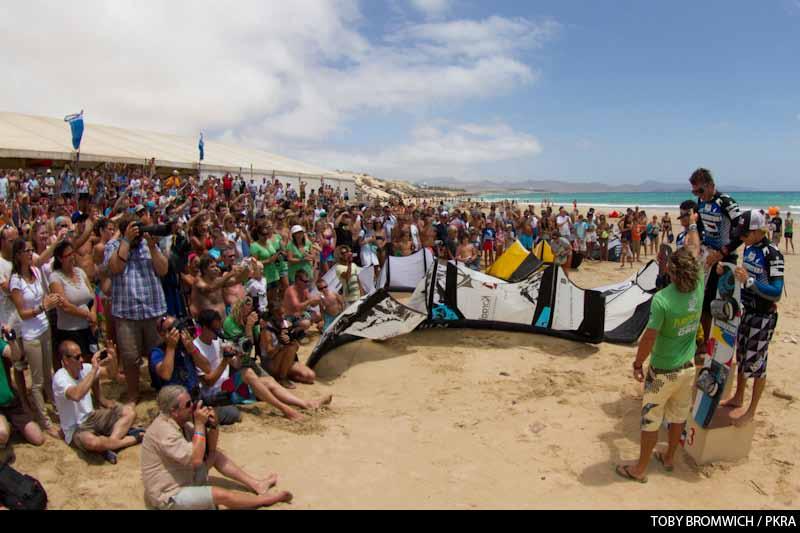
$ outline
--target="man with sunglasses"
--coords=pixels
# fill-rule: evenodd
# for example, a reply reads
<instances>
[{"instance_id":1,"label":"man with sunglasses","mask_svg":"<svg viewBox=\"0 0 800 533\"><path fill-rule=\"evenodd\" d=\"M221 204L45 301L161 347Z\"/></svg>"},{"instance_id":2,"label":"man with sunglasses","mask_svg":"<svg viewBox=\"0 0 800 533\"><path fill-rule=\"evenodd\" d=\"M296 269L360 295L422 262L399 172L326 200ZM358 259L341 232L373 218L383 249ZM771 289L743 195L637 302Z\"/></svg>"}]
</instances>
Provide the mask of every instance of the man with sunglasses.
<instances>
[{"instance_id":1,"label":"man with sunglasses","mask_svg":"<svg viewBox=\"0 0 800 533\"><path fill-rule=\"evenodd\" d=\"M708 338L711 324L710 304L716 297L718 278L715 265L720 262L736 264L738 258L736 251L743 243L735 233L741 213L735 200L728 195L717 191L712 174L707 169L701 168L693 173L689 180L692 188L692 192L698 199L698 212L701 223L697 226L702 227L702 246L705 259L705 271L710 274L706 284L706 292L704 297L702 323L704 338Z\"/></svg>"},{"instance_id":2,"label":"man with sunglasses","mask_svg":"<svg viewBox=\"0 0 800 533\"><path fill-rule=\"evenodd\" d=\"M292 494L286 491L268 492L277 484L277 475L271 474L262 479L258 479L242 470L218 447L219 435L213 411L199 403L195 405L186 389L180 386L170 385L160 391L157 400L160 413L148 429L142 446L141 469L146 503L151 507L163 510L215 510L219 504L229 509L252 509L269 506L279 502L291 503ZM212 467L225 476L245 486L251 494L210 485L208 474Z\"/></svg>"},{"instance_id":3,"label":"man with sunglasses","mask_svg":"<svg viewBox=\"0 0 800 533\"><path fill-rule=\"evenodd\" d=\"M139 429L131 429L136 417L133 404L123 406L103 397L100 385L100 379L114 379L117 374L117 355L113 344L109 343L108 348L92 355L91 364L84 364L80 347L72 341L64 341L58 348L64 366L54 374L53 381L53 392L62 430L67 443L85 452L99 454L112 464L116 464L117 460L116 451L141 443L144 431ZM101 408L94 409L93 397Z\"/></svg>"},{"instance_id":4,"label":"man with sunglasses","mask_svg":"<svg viewBox=\"0 0 800 533\"><path fill-rule=\"evenodd\" d=\"M295 278L295 283L290 286L286 291L284 295L283 308L287 318L294 328L300 328L305 331L309 330L314 323L322 325L322 317L310 308L320 305L320 297L311 294L310 279L306 271L297 271Z\"/></svg>"},{"instance_id":5,"label":"man with sunglasses","mask_svg":"<svg viewBox=\"0 0 800 533\"><path fill-rule=\"evenodd\" d=\"M742 285L741 300L744 311L739 326L736 355L738 371L737 386L734 397L724 404L735 408L731 415L736 426L745 425L753 419L766 383L768 351L778 319L777 305L784 291L784 258L779 249L769 239L765 212L757 210L743 213L736 231L737 238L741 238L745 245L743 265L735 269L735 276ZM754 378L753 395L748 409L744 409L744 398L747 381Z\"/></svg>"}]
</instances>

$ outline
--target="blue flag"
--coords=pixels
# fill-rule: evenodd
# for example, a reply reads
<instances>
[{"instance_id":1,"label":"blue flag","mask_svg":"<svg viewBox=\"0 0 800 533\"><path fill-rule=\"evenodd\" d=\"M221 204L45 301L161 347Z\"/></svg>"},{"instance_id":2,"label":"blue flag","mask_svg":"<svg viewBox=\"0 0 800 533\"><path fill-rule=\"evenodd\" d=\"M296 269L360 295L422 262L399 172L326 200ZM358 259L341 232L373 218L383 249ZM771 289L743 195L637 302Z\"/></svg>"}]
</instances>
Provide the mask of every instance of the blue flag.
<instances>
[{"instance_id":1,"label":"blue flag","mask_svg":"<svg viewBox=\"0 0 800 533\"><path fill-rule=\"evenodd\" d=\"M80 113L67 116L64 120L70 124L72 136L72 145L75 150L80 150L80 146L84 130L83 110Z\"/></svg>"},{"instance_id":2,"label":"blue flag","mask_svg":"<svg viewBox=\"0 0 800 533\"><path fill-rule=\"evenodd\" d=\"M198 147L199 149L199 157L200 161L204 161L204 141L203 134L201 131L200 138Z\"/></svg>"}]
</instances>

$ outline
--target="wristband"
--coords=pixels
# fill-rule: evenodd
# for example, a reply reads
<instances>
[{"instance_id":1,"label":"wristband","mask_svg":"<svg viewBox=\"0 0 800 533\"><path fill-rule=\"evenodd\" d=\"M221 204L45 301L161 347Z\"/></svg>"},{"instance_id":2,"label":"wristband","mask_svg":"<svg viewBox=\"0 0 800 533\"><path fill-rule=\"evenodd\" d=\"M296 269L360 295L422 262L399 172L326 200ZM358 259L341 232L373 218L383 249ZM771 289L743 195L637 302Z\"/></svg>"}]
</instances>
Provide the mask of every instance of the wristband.
<instances>
[{"instance_id":1,"label":"wristband","mask_svg":"<svg viewBox=\"0 0 800 533\"><path fill-rule=\"evenodd\" d=\"M692 232L697 232L698 230L698 228L697 224L691 224L688 229Z\"/></svg>"},{"instance_id":2,"label":"wristband","mask_svg":"<svg viewBox=\"0 0 800 533\"><path fill-rule=\"evenodd\" d=\"M204 440L206 439L206 437L204 433L199 432L195 432L194 435L196 437L198 437Z\"/></svg>"}]
</instances>

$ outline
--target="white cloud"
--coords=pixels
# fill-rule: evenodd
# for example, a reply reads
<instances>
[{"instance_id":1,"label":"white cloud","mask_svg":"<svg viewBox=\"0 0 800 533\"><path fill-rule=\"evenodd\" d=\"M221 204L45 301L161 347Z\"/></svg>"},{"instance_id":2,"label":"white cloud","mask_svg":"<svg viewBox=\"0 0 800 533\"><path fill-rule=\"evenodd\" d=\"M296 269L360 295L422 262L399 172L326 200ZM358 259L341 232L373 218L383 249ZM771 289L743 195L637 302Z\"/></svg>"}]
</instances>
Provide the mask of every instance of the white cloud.
<instances>
[{"instance_id":1,"label":"white cloud","mask_svg":"<svg viewBox=\"0 0 800 533\"><path fill-rule=\"evenodd\" d=\"M451 7L451 0L411 0L411 5L417 10L428 16L436 16L441 15L449 11Z\"/></svg>"},{"instance_id":2,"label":"white cloud","mask_svg":"<svg viewBox=\"0 0 800 533\"><path fill-rule=\"evenodd\" d=\"M382 177L410 180L444 176L460 178L473 178L481 176L488 165L536 156L543 151L538 139L528 134L517 132L505 123L483 124L453 124L446 121L434 121L420 125L414 129L408 143L384 148L378 151L367 153L311 151L304 155L307 160L327 161L336 168L363 171Z\"/></svg>"},{"instance_id":3,"label":"white cloud","mask_svg":"<svg viewBox=\"0 0 800 533\"><path fill-rule=\"evenodd\" d=\"M266 148L280 147L296 157L296 146L321 147L363 114L427 112L436 105L491 97L536 80L539 74L521 58L521 52L541 45L559 30L557 22L493 17L480 21L457 20L404 26L379 39L367 39L357 0L294 0L288 3L239 0L234 4L208 0L172 0L165 2L86 0L76 3L32 0L0 3L0 68L8 77L0 86L0 106L4 110L59 117L84 108L89 122L193 135L202 128L209 136ZM416 161L458 165L512 153L531 152L536 140L510 131L489 132L490 148L474 141L477 132L465 126L440 130L428 139L419 130L405 153ZM413 0L416 7L431 14L448 12L449 0ZM387 153L378 155L386 168L392 168L393 158Z\"/></svg>"}]
</instances>

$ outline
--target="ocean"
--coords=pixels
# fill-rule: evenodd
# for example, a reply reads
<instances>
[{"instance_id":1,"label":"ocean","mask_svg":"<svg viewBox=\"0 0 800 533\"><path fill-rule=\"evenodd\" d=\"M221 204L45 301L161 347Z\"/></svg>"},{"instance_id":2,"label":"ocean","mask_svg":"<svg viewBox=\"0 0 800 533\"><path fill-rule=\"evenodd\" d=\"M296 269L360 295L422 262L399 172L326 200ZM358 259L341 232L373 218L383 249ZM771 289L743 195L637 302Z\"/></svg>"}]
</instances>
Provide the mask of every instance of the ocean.
<instances>
[{"instance_id":1,"label":"ocean","mask_svg":"<svg viewBox=\"0 0 800 533\"><path fill-rule=\"evenodd\" d=\"M551 193L501 193L482 195L480 199L487 202L494 202L506 200L515 200L520 203L539 205L544 198L558 205L570 206L574 200L579 204L589 205L600 208L624 208L638 206L643 209L677 209L681 202L691 199L695 200L689 191L683 193L679 192L661 193L626 193L622 192L596 193L565 193L561 194ZM800 215L800 192L796 191L789 192L736 192L730 194L743 209L765 209L775 206L780 208L782 214L789 211Z\"/></svg>"}]
</instances>

